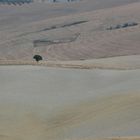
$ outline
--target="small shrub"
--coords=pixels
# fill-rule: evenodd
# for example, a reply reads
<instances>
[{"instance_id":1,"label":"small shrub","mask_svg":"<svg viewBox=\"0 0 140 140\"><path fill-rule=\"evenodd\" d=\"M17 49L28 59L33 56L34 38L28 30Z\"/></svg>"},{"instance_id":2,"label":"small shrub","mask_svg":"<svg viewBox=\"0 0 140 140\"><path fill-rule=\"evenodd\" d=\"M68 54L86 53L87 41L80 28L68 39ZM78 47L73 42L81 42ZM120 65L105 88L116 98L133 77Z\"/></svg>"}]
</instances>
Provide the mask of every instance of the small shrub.
<instances>
[{"instance_id":1,"label":"small shrub","mask_svg":"<svg viewBox=\"0 0 140 140\"><path fill-rule=\"evenodd\" d=\"M42 56L38 55L34 55L33 59L34 59L38 62L42 60L43 60Z\"/></svg>"}]
</instances>

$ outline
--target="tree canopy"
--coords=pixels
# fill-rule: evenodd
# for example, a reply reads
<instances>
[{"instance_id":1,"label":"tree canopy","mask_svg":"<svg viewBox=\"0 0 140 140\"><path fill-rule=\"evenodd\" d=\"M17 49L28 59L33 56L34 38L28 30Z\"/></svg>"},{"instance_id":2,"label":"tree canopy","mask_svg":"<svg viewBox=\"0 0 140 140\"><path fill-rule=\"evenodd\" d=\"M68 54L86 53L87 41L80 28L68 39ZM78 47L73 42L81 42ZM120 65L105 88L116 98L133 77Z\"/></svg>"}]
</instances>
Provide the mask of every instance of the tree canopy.
<instances>
[{"instance_id":1,"label":"tree canopy","mask_svg":"<svg viewBox=\"0 0 140 140\"><path fill-rule=\"evenodd\" d=\"M42 60L43 60L42 56L38 55L34 55L33 59L34 59L38 62Z\"/></svg>"}]
</instances>

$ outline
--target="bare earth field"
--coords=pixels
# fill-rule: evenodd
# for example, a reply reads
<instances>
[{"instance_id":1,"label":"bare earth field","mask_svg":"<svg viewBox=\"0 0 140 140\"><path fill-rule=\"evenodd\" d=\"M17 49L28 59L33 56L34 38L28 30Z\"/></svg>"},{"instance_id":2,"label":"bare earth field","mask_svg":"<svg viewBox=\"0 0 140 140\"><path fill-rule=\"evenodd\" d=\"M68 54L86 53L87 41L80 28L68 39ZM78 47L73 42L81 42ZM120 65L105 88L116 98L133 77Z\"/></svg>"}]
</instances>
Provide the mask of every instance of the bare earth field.
<instances>
[{"instance_id":1,"label":"bare earth field","mask_svg":"<svg viewBox=\"0 0 140 140\"><path fill-rule=\"evenodd\" d=\"M140 14L140 0L81 0L80 2L66 3L41 3L37 2L27 5L18 6L0 5L0 140L140 140ZM139 25L119 29L107 30L110 27L134 22ZM34 54L40 54L44 60L37 63L33 59Z\"/></svg>"},{"instance_id":2,"label":"bare earth field","mask_svg":"<svg viewBox=\"0 0 140 140\"><path fill-rule=\"evenodd\" d=\"M106 70L82 70L50 68L34 66L0 66L0 132L0 140L44 140L48 139L53 140L67 140L88 139L112 137L139 136L140 128L139 126L140 122L140 83L140 74L139 70L124 71Z\"/></svg>"},{"instance_id":3,"label":"bare earth field","mask_svg":"<svg viewBox=\"0 0 140 140\"><path fill-rule=\"evenodd\" d=\"M140 55L140 48L139 46L140 42L139 38L140 34L140 19L139 15L140 11L140 2L134 2L129 5L127 1L125 6L120 1L121 6L112 8L111 2L109 2L108 8L102 9L99 7L96 9L86 10L86 6L85 3L89 3L89 5L94 5L94 2L91 1L87 2L83 2L70 4L44 4L37 3L29 5L17 6L0 6L0 60L32 60L33 54L39 54L43 56L44 60L83 60L88 59L110 57L126 55ZM137 26L114 30L105 30L112 25L122 24L127 22L136 22L139 24ZM65 8L71 7L75 5L83 7L83 10L80 11L81 8L74 13ZM61 11L60 15L58 11L61 9L65 9L65 11ZM46 5L46 10L44 6ZM101 5L104 6L104 3Z\"/></svg>"}]
</instances>

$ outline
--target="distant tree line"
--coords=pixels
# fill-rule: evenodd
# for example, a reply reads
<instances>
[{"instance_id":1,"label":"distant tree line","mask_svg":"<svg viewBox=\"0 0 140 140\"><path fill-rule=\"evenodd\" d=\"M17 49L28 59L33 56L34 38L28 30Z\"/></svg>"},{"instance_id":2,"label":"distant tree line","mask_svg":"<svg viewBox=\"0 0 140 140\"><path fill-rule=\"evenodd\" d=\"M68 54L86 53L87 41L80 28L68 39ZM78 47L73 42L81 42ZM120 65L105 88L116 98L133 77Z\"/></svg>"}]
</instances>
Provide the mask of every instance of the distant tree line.
<instances>
[{"instance_id":1,"label":"distant tree line","mask_svg":"<svg viewBox=\"0 0 140 140\"><path fill-rule=\"evenodd\" d=\"M8 5L12 4L16 5L19 4L20 5L26 3L30 3L34 1L32 0L0 0L0 4L10 4Z\"/></svg>"},{"instance_id":2,"label":"distant tree line","mask_svg":"<svg viewBox=\"0 0 140 140\"><path fill-rule=\"evenodd\" d=\"M67 0L67 2L70 2L75 1L77 0ZM53 0L53 2L62 1L60 0Z\"/></svg>"},{"instance_id":3,"label":"distant tree line","mask_svg":"<svg viewBox=\"0 0 140 140\"><path fill-rule=\"evenodd\" d=\"M34 1L32 0L0 0L0 4L10 4L8 5L12 4L16 5L19 4L20 5L26 3L30 3ZM55 2L54 3L56 2L60 2L64 0L51 0L51 2ZM66 0L64 1L71 2L76 1L78 0Z\"/></svg>"}]
</instances>

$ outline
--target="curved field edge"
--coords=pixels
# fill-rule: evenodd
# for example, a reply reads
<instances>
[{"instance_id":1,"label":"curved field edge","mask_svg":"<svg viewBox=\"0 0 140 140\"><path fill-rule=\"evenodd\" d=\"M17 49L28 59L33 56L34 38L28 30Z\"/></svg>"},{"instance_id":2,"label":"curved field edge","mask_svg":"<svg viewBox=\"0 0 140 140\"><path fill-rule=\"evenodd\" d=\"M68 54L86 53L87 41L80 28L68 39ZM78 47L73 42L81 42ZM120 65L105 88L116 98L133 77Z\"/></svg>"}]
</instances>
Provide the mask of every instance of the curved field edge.
<instances>
[{"instance_id":1,"label":"curved field edge","mask_svg":"<svg viewBox=\"0 0 140 140\"><path fill-rule=\"evenodd\" d=\"M32 65L45 66L52 67L69 68L86 69L110 69L123 70L140 69L140 55L133 55L131 56L112 57L110 58L92 59L90 60L72 61L42 61L38 62L34 61L14 60L0 60L0 65Z\"/></svg>"}]
</instances>

